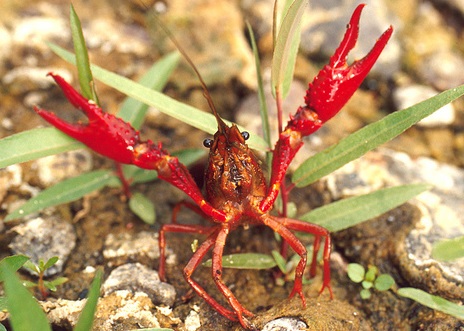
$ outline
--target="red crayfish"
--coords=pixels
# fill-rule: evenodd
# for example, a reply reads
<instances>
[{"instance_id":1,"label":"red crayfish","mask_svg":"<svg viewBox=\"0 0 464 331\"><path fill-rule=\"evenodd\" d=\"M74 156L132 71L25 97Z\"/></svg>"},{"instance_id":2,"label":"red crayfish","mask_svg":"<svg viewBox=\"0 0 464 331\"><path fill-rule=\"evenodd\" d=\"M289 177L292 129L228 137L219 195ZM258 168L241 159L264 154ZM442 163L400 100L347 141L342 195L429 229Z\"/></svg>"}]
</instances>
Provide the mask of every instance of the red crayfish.
<instances>
[{"instance_id":1,"label":"red crayfish","mask_svg":"<svg viewBox=\"0 0 464 331\"><path fill-rule=\"evenodd\" d=\"M161 253L159 271L161 279L165 279L165 235L169 232L203 234L208 238L199 246L184 269L185 278L195 292L220 313L231 320L238 321L245 329L256 330L248 318L254 315L242 306L222 279L222 258L227 236L239 226L256 225L266 225L279 234L301 258L296 268L294 284L290 296L298 294L305 306L302 284L302 279L307 262L307 249L291 231L299 231L315 235L313 257L310 269L311 276L315 275L317 263L316 259L322 237L325 238L323 252L323 284L320 292L327 288L332 298L329 261L331 250L330 232L321 226L285 217L274 216L270 214L289 165L303 143L302 138L314 132L337 113L360 85L376 61L391 36L393 30L391 26L380 37L371 51L363 58L348 66L346 61L349 51L355 46L358 36L360 15L364 5L359 5L354 12L341 43L330 60L309 86L304 99L305 105L299 107L279 136L274 149L270 182L267 184L258 160L246 143L248 132L240 132L236 125L229 126L220 118L209 96L207 97L218 124L218 130L212 139L205 139L204 146L210 149L208 164L205 173L205 196L198 187L186 167L162 148L161 144L156 144L151 141L141 141L138 131L122 120L104 112L94 103L84 98L59 76L51 74L69 101L88 116L88 124L70 124L58 118L53 113L34 107L35 111L47 121L63 132L80 141L98 153L121 163L132 164L142 168L156 170L160 179L167 181L187 194L195 203L187 204L210 220L213 224L207 226L172 223L163 225L160 230L159 243ZM212 248L212 276L216 285L232 309L223 306L205 291L191 276L207 253Z\"/></svg>"}]
</instances>

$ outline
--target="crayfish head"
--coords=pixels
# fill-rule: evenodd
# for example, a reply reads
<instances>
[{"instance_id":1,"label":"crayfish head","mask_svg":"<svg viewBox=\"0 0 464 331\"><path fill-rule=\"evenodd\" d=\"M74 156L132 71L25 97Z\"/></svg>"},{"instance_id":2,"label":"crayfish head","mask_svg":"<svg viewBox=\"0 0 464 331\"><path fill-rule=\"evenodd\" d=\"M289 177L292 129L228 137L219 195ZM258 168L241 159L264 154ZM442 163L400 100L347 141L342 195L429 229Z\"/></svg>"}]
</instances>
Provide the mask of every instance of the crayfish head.
<instances>
[{"instance_id":1,"label":"crayfish head","mask_svg":"<svg viewBox=\"0 0 464 331\"><path fill-rule=\"evenodd\" d=\"M219 129L214 136L214 139L206 139L203 144L210 149L208 164L205 173L205 182L207 199L214 207L223 209L226 204L234 203L246 208L246 205L254 204L257 199L260 200L264 197L266 189L265 179L258 160L246 143L249 136L248 132L240 132L236 125L229 127L224 124Z\"/></svg>"}]
</instances>

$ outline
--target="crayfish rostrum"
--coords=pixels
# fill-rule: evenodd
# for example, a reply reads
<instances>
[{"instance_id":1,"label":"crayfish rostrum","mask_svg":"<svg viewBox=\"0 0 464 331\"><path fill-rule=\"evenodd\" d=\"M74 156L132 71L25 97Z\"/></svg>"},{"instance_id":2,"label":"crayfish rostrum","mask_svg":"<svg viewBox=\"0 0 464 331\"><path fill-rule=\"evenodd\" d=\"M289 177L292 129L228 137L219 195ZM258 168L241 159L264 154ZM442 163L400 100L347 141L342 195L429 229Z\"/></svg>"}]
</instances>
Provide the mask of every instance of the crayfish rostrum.
<instances>
[{"instance_id":1,"label":"crayfish rostrum","mask_svg":"<svg viewBox=\"0 0 464 331\"><path fill-rule=\"evenodd\" d=\"M200 190L186 167L162 148L161 144L141 140L137 131L124 121L104 112L94 103L84 98L59 76L51 74L70 102L88 116L88 124L70 124L58 118L52 113L35 107L35 111L47 121L63 132L80 141L95 151L120 163L133 164L141 168L156 170L160 179L167 181L187 194L194 202L186 204L212 221L210 225L166 224L161 227L159 241L161 255L159 269L160 278L165 280L165 235L169 232L201 234L206 236L206 240L201 243L184 269L185 278L195 292L226 318L239 322L246 329L255 330L249 319L253 314L242 306L222 279L222 257L228 234L239 226L256 225L266 225L279 234L301 258L296 268L294 284L290 296L298 294L305 306L302 284L302 279L307 262L307 250L292 231L306 232L314 235L314 253L309 274L315 275L317 265L316 257L323 237L323 284L321 290L327 289L332 297L329 262L331 250L330 232L321 226L285 217L274 216L270 213L285 177L288 166L303 143L302 138L316 131L339 111L360 85L376 61L391 36L393 30L391 25L380 37L371 51L363 58L348 66L347 59L349 51L354 47L358 37L360 15L364 5L359 5L353 13L342 42L326 65L309 85L304 101L304 105L299 107L280 134L274 148L270 183L266 181L257 158L246 144L248 133L239 131L236 125L229 126L220 118L209 96L208 100L218 124L218 130L212 139L206 139L203 144L210 150L208 163L205 173L205 196ZM230 307L226 308L205 291L191 276L211 248L212 252L212 276L217 287L224 296Z\"/></svg>"}]
</instances>

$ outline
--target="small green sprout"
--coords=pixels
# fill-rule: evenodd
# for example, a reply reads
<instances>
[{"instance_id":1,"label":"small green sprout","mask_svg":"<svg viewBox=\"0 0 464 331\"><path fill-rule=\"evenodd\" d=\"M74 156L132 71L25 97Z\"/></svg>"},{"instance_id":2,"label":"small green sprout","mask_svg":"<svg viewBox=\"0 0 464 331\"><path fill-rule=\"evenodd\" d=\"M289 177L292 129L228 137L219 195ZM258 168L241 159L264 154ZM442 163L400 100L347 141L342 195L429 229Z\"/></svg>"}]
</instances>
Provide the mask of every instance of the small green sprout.
<instances>
[{"instance_id":1,"label":"small green sprout","mask_svg":"<svg viewBox=\"0 0 464 331\"><path fill-rule=\"evenodd\" d=\"M361 299L369 299L371 296L371 288L374 288L379 291L386 291L393 288L395 284L394 279L390 275L386 274L379 274L378 268L374 266L369 266L367 272L362 265L356 263L352 263L348 265L348 276L353 282L357 283L361 283L363 288L360 292Z\"/></svg>"},{"instance_id":2,"label":"small green sprout","mask_svg":"<svg viewBox=\"0 0 464 331\"><path fill-rule=\"evenodd\" d=\"M68 278L64 277L59 277L54 279L50 281L44 280L45 271L57 263L59 258L56 256L51 258L44 262L44 260L40 259L38 265L35 264L29 260L24 263L24 267L38 274L38 282L27 281L23 281L23 285L29 288L37 287L42 297L42 299L46 299L48 297L49 291L56 291L56 287L66 282L67 282Z\"/></svg>"}]
</instances>

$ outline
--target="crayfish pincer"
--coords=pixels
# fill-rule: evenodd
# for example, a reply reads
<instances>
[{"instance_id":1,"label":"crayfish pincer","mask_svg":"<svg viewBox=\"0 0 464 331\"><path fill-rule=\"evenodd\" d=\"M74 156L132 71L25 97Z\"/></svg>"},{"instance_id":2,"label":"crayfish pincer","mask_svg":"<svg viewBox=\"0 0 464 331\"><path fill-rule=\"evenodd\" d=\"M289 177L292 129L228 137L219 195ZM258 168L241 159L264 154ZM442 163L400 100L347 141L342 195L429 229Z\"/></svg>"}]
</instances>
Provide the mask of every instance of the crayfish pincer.
<instances>
[{"instance_id":1,"label":"crayfish pincer","mask_svg":"<svg viewBox=\"0 0 464 331\"><path fill-rule=\"evenodd\" d=\"M185 165L162 148L161 142L141 141L139 134L131 125L114 116L104 112L96 104L85 99L58 75L51 74L71 103L88 116L88 124L69 124L49 112L36 107L35 111L47 121L63 132L80 141L98 153L118 162L158 171L159 178L170 183L187 194L194 201L185 204L212 222L208 225L197 225L173 223L162 225L159 236L160 258L159 272L161 279L165 280L165 261L166 233L174 232L206 235L206 239L198 247L184 269L184 277L196 293L221 314L230 320L237 321L246 329L256 330L249 319L254 314L243 307L224 282L222 276L222 259L225 243L230 232L241 226L266 225L278 234L301 258L296 268L294 284L290 296L299 295L304 307L306 303L302 287L302 279L307 263L307 250L292 231L304 232L314 235L314 252L310 267L310 273L313 277L316 272L318 251L323 238L323 282L320 293L326 288L332 298L329 260L331 251L330 232L321 226L286 217L275 216L270 213L283 182L288 166L303 143L302 138L318 130L324 123L337 114L360 85L380 55L392 34L393 28L389 27L379 38L370 52L363 58L348 66L347 61L348 52L355 46L358 37L360 16L364 5L359 5L354 11L342 41L327 65L319 73L309 85L304 98L304 105L298 108L281 132L273 150L273 157L270 181L266 180L257 158L247 145L248 134L240 131L236 125L227 125L218 114L202 80L199 76L211 109L217 121L218 129L213 138L203 142L210 152L205 174L205 193L198 187ZM212 277L219 290L225 297L228 307L221 304L209 294L202 287L192 276L204 257L212 249Z\"/></svg>"}]
</instances>

